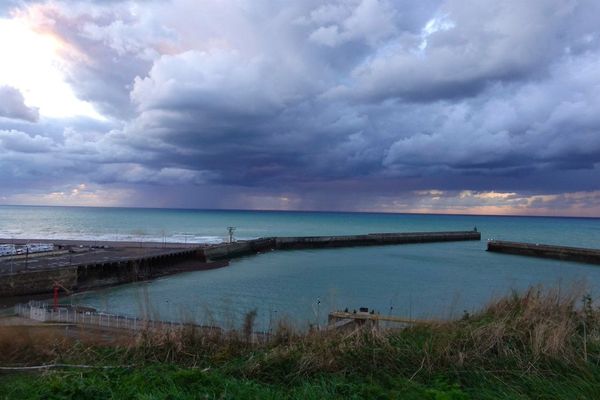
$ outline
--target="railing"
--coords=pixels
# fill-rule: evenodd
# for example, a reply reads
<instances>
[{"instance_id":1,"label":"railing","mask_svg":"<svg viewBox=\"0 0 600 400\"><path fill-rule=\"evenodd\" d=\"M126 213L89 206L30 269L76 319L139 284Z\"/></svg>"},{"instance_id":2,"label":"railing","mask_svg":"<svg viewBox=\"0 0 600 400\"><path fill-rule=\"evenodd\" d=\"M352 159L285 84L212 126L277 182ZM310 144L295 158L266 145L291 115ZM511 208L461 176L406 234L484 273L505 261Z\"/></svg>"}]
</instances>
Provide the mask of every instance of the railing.
<instances>
[{"instance_id":1,"label":"railing","mask_svg":"<svg viewBox=\"0 0 600 400\"><path fill-rule=\"evenodd\" d=\"M150 329L172 329L177 327L182 328L185 324L181 322L165 321L159 321L122 315L80 310L76 308L62 306L54 307L42 302L32 301L26 304L18 304L14 306L15 314L28 318L42 322L53 322L95 326L106 328L111 328L135 330Z\"/></svg>"},{"instance_id":2,"label":"railing","mask_svg":"<svg viewBox=\"0 0 600 400\"><path fill-rule=\"evenodd\" d=\"M206 333L227 333L228 331L217 326L207 325L200 325L174 321L157 320L114 314L82 310L83 307L61 305L55 308L47 303L38 301L30 301L29 303L23 304L18 304L14 306L14 311L17 315L42 322L52 322L70 324L74 324L85 327L96 327L106 329L120 329L136 331L145 331L149 330L158 331L166 331L190 327L201 330ZM246 339L253 343L263 343L269 341L271 336L270 333L255 331ZM228 332L236 332L233 329Z\"/></svg>"}]
</instances>

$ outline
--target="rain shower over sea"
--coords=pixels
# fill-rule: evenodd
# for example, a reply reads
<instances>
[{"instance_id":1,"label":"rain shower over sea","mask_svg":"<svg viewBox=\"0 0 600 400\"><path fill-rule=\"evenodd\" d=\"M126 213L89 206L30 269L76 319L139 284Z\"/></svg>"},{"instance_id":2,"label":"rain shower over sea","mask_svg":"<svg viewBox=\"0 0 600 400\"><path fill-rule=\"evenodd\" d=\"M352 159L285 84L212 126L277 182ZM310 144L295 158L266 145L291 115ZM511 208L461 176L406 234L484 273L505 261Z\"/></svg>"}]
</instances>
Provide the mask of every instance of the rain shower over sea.
<instances>
[{"instance_id":1,"label":"rain shower over sea","mask_svg":"<svg viewBox=\"0 0 600 400\"><path fill-rule=\"evenodd\" d=\"M0 238L68 239L216 243L226 239L228 226L236 226L236 239L276 236L342 235L387 232L446 231L472 230L475 226L482 234L482 241L419 244L356 248L279 251L234 260L225 268L185 273L155 280L82 293L70 297L68 301L87 305L113 313L138 315L149 310L159 318L175 320L214 321L238 321L248 310L257 309L259 329L275 318L287 317L302 326L324 319L329 311L337 309L367 307L383 313L416 318L452 318L476 310L493 298L534 285L567 287L574 284L586 284L592 294L598 294L600 287L600 267L570 262L532 258L485 252L486 239L497 239L585 247L600 248L600 219L567 218L314 212L235 211L158 209L5 206L0 206Z\"/></svg>"}]
</instances>

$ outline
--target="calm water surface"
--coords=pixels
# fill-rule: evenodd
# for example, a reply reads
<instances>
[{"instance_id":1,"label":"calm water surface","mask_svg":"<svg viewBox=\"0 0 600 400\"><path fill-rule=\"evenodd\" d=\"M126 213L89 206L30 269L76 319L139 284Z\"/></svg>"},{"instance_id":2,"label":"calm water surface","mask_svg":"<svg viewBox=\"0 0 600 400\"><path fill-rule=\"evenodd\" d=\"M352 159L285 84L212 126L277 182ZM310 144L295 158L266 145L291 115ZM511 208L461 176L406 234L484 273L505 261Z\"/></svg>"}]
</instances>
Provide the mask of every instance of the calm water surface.
<instances>
[{"instance_id":1,"label":"calm water surface","mask_svg":"<svg viewBox=\"0 0 600 400\"><path fill-rule=\"evenodd\" d=\"M350 234L379 232L469 230L476 226L482 233L482 241L338 249L274 252L235 260L228 268L182 274L152 281L79 294L71 297L70 301L90 305L103 310L135 315L149 311L160 318L204 322L211 319L221 323L239 320L244 313L254 308L258 310L258 326L267 329L270 321L287 315L301 325L325 319L329 310L366 306L384 313L416 317L451 317L476 309L494 297L532 285L567 286L584 281L594 294L600 289L600 267L574 263L489 253L484 250L488 238L600 248L600 219L415 215L387 214L220 211L46 207L0 207L0 237L75 238L119 240L218 242L226 236L226 226L236 226L238 239L266 236Z\"/></svg>"}]
</instances>

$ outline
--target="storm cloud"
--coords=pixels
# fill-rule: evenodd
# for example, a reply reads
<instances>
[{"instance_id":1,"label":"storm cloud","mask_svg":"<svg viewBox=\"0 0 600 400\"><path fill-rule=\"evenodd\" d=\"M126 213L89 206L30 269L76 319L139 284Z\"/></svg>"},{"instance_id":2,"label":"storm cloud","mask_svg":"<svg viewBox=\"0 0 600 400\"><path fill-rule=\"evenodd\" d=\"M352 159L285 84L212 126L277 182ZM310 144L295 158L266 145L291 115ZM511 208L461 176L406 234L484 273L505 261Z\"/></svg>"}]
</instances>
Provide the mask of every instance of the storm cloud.
<instances>
[{"instance_id":1,"label":"storm cloud","mask_svg":"<svg viewBox=\"0 0 600 400\"><path fill-rule=\"evenodd\" d=\"M271 208L523 213L595 215L600 211L600 113L600 29L597 23L600 4L594 0L562 1L403 1L381 0L307 1L296 4L265 0L236 2L176 0L144 2L119 1L17 2L5 9L5 17L25 20L38 33L58 38L64 78L78 98L91 104L103 118L47 118L43 111L28 107L18 88L0 89L0 160L5 201L65 191L82 183L106 193L111 190L129 194L122 204L197 207Z\"/></svg>"}]
</instances>

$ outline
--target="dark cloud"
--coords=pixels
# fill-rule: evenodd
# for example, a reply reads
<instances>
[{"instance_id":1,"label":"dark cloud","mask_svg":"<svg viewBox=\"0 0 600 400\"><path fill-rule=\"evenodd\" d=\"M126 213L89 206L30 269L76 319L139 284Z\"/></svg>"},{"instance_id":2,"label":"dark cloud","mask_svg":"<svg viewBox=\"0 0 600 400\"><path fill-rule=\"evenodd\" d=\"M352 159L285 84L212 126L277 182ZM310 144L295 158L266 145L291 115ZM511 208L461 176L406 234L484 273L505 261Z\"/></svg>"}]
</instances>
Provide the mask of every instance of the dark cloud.
<instances>
[{"instance_id":1,"label":"dark cloud","mask_svg":"<svg viewBox=\"0 0 600 400\"><path fill-rule=\"evenodd\" d=\"M600 117L592 111L600 105L595 94L596 89L588 83L600 81L600 64L596 56L583 56L578 59L554 66L545 80L528 82L518 86L502 87L490 90L480 98L451 105L444 113L446 119L436 129L415 134L397 141L391 146L384 163L389 166L413 168L430 168L435 165L462 170L474 169L494 172L526 168L530 170L592 169L600 160Z\"/></svg>"},{"instance_id":2,"label":"dark cloud","mask_svg":"<svg viewBox=\"0 0 600 400\"><path fill-rule=\"evenodd\" d=\"M58 35L64 42L67 77L77 95L95 105L108 122L40 120L36 125L17 120L2 122L0 167L10 176L26 177L30 182L49 176L113 186L129 185L165 198L168 204L193 206L185 193L219 192L197 206L240 206L244 200L297 208L368 208L369 201L387 210L405 204L454 209L460 204L488 204L491 199L518 207L557 206L577 198L555 193L599 190L600 128L598 89L600 75L600 32L596 21L600 5L591 0L565 2L557 0L492 2L368 0L286 3L263 0L235 2L177 0L151 3L51 2L28 12L42 14L38 29ZM190 185L184 189L161 191L161 185ZM518 195L486 197L491 190ZM594 196L584 197L588 208L597 203ZM442 191L447 196L431 194L430 189ZM52 172L43 172L43 165L51 165ZM536 197L547 192L559 197Z\"/></svg>"},{"instance_id":3,"label":"dark cloud","mask_svg":"<svg viewBox=\"0 0 600 400\"><path fill-rule=\"evenodd\" d=\"M454 99L476 95L489 85L498 82L510 82L541 78L556 60L599 48L596 16L600 11L600 4L592 1L576 1L566 3L560 0L536 0L524 2L468 1L447 1L441 6L418 34L398 35L379 48L353 71L354 80L333 90L338 95L371 99L399 98L415 101L433 101L437 99Z\"/></svg>"}]
</instances>

